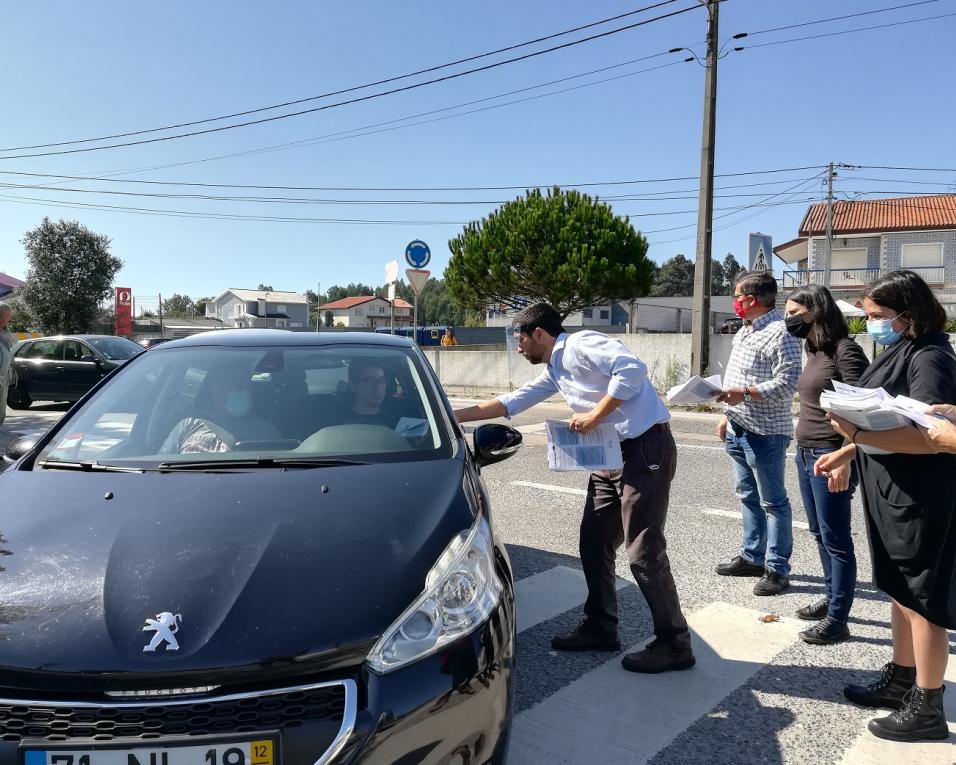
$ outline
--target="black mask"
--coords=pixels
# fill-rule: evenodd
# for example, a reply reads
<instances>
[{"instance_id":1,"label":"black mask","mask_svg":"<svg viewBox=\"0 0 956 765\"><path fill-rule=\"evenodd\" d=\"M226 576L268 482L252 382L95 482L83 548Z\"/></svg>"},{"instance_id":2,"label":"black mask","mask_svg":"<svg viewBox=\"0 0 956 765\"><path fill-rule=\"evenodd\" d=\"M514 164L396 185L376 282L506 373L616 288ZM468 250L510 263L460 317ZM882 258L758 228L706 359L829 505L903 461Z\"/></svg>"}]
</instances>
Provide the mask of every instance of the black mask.
<instances>
[{"instance_id":1,"label":"black mask","mask_svg":"<svg viewBox=\"0 0 956 765\"><path fill-rule=\"evenodd\" d=\"M802 339L806 338L812 325L804 321L802 315L794 315L786 318L785 322L787 330L790 334L797 338Z\"/></svg>"}]
</instances>

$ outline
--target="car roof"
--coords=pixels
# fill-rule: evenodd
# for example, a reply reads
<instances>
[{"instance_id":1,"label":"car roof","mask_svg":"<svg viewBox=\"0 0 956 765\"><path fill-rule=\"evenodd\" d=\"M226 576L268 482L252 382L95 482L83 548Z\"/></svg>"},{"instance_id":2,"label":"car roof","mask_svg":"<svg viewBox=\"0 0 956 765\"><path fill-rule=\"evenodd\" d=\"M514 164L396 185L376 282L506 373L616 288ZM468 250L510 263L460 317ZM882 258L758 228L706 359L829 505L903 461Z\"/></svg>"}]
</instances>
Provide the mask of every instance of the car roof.
<instances>
[{"instance_id":1,"label":"car roof","mask_svg":"<svg viewBox=\"0 0 956 765\"><path fill-rule=\"evenodd\" d=\"M45 337L28 338L24 341L56 340L65 340L70 339L85 340L104 339L102 338L128 339L126 338L120 338L119 336L103 334L62 334L64 335L44 336Z\"/></svg>"},{"instance_id":2,"label":"car roof","mask_svg":"<svg viewBox=\"0 0 956 765\"><path fill-rule=\"evenodd\" d=\"M313 347L355 344L407 348L414 345L410 339L386 334L377 334L373 332L294 332L277 329L249 329L212 330L168 342L162 344L162 351L188 347L224 346L229 347L296 347L309 346Z\"/></svg>"}]
</instances>

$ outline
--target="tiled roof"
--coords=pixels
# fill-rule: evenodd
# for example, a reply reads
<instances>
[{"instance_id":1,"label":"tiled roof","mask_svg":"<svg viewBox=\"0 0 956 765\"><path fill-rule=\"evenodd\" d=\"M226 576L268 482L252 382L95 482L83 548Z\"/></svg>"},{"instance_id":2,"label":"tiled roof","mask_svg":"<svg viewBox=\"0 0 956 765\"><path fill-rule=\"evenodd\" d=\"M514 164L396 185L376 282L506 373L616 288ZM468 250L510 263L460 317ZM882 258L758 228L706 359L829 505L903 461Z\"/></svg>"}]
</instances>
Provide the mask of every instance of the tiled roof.
<instances>
[{"instance_id":1,"label":"tiled roof","mask_svg":"<svg viewBox=\"0 0 956 765\"><path fill-rule=\"evenodd\" d=\"M837 201L833 207L833 233L838 234L944 229L956 229L956 194L855 201ZM800 227L799 236L820 235L826 233L826 203L817 203L810 206Z\"/></svg>"},{"instance_id":2,"label":"tiled roof","mask_svg":"<svg viewBox=\"0 0 956 765\"><path fill-rule=\"evenodd\" d=\"M348 309L372 300L376 300L375 296L355 296L353 297L348 297L325 304L319 307L322 310Z\"/></svg>"},{"instance_id":3,"label":"tiled roof","mask_svg":"<svg viewBox=\"0 0 956 765\"><path fill-rule=\"evenodd\" d=\"M227 292L230 292L242 300L247 301L265 300L269 302L297 304L305 304L309 302L305 295L291 291L266 291L229 288Z\"/></svg>"},{"instance_id":4,"label":"tiled roof","mask_svg":"<svg viewBox=\"0 0 956 765\"><path fill-rule=\"evenodd\" d=\"M394 307L403 309L408 308L413 308L412 304L411 304L404 300L400 298L396 298L394 302Z\"/></svg>"}]
</instances>

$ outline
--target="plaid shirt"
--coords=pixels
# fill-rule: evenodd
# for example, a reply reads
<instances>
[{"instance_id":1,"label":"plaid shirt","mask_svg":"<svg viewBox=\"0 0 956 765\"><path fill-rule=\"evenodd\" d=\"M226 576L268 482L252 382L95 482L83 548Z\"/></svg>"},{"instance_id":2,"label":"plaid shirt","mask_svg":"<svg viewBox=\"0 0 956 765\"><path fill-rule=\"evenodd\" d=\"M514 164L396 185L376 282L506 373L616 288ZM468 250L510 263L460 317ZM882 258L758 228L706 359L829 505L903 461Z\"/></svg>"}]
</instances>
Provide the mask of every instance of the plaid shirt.
<instances>
[{"instance_id":1,"label":"plaid shirt","mask_svg":"<svg viewBox=\"0 0 956 765\"><path fill-rule=\"evenodd\" d=\"M725 407L725 414L738 425L756 434L793 436L791 404L796 391L802 365L800 342L788 333L781 315L774 309L742 327L733 338L733 346L724 379L724 388L747 387L755 388L763 400Z\"/></svg>"}]
</instances>

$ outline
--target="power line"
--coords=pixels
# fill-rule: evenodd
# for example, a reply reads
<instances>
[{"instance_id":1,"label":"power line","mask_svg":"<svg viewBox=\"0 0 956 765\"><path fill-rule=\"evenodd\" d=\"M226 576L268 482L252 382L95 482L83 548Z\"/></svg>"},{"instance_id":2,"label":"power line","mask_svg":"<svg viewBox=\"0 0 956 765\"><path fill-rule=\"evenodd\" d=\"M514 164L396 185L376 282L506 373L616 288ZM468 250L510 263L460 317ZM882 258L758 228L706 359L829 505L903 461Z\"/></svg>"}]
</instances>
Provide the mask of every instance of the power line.
<instances>
[{"instance_id":1,"label":"power line","mask_svg":"<svg viewBox=\"0 0 956 765\"><path fill-rule=\"evenodd\" d=\"M28 150L102 141L135 136L194 126L211 122L220 121L287 107L387 84L501 54L629 17L677 2L679 0L663 0L654 4L534 39L438 65L403 74L316 95L224 115L152 128L81 139L69 140L52 143L2 148L0 152Z\"/></svg>"},{"instance_id":2,"label":"power line","mask_svg":"<svg viewBox=\"0 0 956 765\"><path fill-rule=\"evenodd\" d=\"M746 37L751 37L764 34L826 23L836 21L888 12L896 10L938 2L938 0L919 0L919 1L888 7L828 18L760 30L746 33Z\"/></svg>"},{"instance_id":3,"label":"power line","mask_svg":"<svg viewBox=\"0 0 956 765\"><path fill-rule=\"evenodd\" d=\"M903 171L926 172L935 172L956 173L956 169L950 168L913 167L901 166L886 166L864 165L849 165L848 169L867 169L886 170Z\"/></svg>"},{"instance_id":4,"label":"power line","mask_svg":"<svg viewBox=\"0 0 956 765\"><path fill-rule=\"evenodd\" d=\"M98 146L5 156L0 159L5 160L82 153L162 142L215 133L281 120L367 101L459 78L596 40L686 13L697 9L701 6L694 5L611 30L490 64L384 91L288 113L266 117L228 125L192 131L165 136Z\"/></svg>"}]
</instances>

